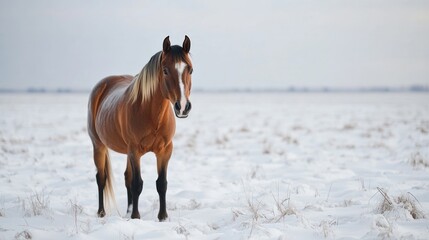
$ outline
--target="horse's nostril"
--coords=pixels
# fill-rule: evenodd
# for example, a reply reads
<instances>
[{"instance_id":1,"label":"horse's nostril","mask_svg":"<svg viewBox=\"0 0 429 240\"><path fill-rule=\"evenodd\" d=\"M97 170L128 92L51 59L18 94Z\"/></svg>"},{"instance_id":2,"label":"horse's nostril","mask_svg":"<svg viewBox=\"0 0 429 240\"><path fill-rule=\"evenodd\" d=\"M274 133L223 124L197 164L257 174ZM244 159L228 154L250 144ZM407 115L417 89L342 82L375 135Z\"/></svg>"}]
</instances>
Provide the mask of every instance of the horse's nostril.
<instances>
[{"instance_id":1,"label":"horse's nostril","mask_svg":"<svg viewBox=\"0 0 429 240\"><path fill-rule=\"evenodd\" d=\"M190 111L192 107L191 102L187 101L185 108L185 112L189 112Z\"/></svg>"},{"instance_id":2,"label":"horse's nostril","mask_svg":"<svg viewBox=\"0 0 429 240\"><path fill-rule=\"evenodd\" d=\"M174 105L174 107L176 111L180 111L181 107L179 102L177 101Z\"/></svg>"}]
</instances>

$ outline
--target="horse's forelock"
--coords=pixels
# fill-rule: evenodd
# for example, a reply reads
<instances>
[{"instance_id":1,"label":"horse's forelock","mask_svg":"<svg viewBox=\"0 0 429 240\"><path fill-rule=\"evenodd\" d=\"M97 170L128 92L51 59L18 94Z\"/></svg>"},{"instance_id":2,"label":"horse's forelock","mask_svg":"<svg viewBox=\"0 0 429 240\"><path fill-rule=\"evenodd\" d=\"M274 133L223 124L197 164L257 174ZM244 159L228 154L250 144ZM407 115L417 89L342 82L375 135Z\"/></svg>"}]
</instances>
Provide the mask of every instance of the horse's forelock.
<instances>
[{"instance_id":1,"label":"horse's forelock","mask_svg":"<svg viewBox=\"0 0 429 240\"><path fill-rule=\"evenodd\" d=\"M188 65L189 65L192 63L190 57L190 53L185 53L183 50L183 48L177 45L173 45L175 46L171 46L171 50L169 51L170 55L173 59L174 64L175 63L184 62Z\"/></svg>"}]
</instances>

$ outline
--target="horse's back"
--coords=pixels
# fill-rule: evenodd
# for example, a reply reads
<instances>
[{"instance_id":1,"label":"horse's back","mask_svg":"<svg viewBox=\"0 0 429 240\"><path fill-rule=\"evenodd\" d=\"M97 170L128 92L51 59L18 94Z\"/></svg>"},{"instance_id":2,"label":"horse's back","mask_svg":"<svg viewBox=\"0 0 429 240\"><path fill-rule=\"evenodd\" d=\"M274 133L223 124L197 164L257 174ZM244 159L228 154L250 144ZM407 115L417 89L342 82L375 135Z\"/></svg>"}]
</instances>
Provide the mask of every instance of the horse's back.
<instances>
[{"instance_id":1,"label":"horse's back","mask_svg":"<svg viewBox=\"0 0 429 240\"><path fill-rule=\"evenodd\" d=\"M103 79L98 82L92 90L90 95L88 107L88 131L91 138L94 144L101 142L99 137L97 133L95 124L97 117L98 112L99 114L100 107L112 91L116 91L118 89L123 89L131 83L133 76L127 75L119 75L117 76L110 76Z\"/></svg>"},{"instance_id":2,"label":"horse's back","mask_svg":"<svg viewBox=\"0 0 429 240\"><path fill-rule=\"evenodd\" d=\"M100 98L105 97L106 93L107 93L112 90L119 85L125 85L125 84L129 85L133 78L133 76L129 75L116 75L114 76L109 76L99 81L91 91L90 100L91 101L97 98Z\"/></svg>"}]
</instances>

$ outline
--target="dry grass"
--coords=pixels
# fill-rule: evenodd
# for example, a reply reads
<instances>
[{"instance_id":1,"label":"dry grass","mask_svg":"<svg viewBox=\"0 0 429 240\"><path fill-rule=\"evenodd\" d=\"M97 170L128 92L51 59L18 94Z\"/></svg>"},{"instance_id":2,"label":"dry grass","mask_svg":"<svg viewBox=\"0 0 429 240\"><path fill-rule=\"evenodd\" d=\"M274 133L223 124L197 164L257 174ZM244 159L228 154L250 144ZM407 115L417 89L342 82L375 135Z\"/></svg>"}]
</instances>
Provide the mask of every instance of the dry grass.
<instances>
[{"instance_id":1,"label":"dry grass","mask_svg":"<svg viewBox=\"0 0 429 240\"><path fill-rule=\"evenodd\" d=\"M337 225L337 221L334 219L335 220L329 219L331 220L325 220L321 221L318 227L319 227L322 234L324 238L328 238L334 235L334 230L333 232L332 226Z\"/></svg>"},{"instance_id":2,"label":"dry grass","mask_svg":"<svg viewBox=\"0 0 429 240\"><path fill-rule=\"evenodd\" d=\"M4 202L1 203L0 212L0 217L4 217L5 215L5 213Z\"/></svg>"},{"instance_id":3,"label":"dry grass","mask_svg":"<svg viewBox=\"0 0 429 240\"><path fill-rule=\"evenodd\" d=\"M47 211L49 211L49 205L50 203L49 196L43 191L39 192L35 192L26 199L22 200L22 207L24 211L25 216L37 216L41 215Z\"/></svg>"},{"instance_id":4,"label":"dry grass","mask_svg":"<svg viewBox=\"0 0 429 240\"><path fill-rule=\"evenodd\" d=\"M394 236L394 227L392 223L386 218L382 215L379 215L375 217L373 221L373 225L378 231L379 232L377 237L380 239L392 239Z\"/></svg>"},{"instance_id":5,"label":"dry grass","mask_svg":"<svg viewBox=\"0 0 429 240\"><path fill-rule=\"evenodd\" d=\"M177 234L182 235L186 238L184 239L188 239L188 237L190 234L190 233L187 229L180 221L179 219L178 227L177 225L174 229L175 230Z\"/></svg>"},{"instance_id":6,"label":"dry grass","mask_svg":"<svg viewBox=\"0 0 429 240\"><path fill-rule=\"evenodd\" d=\"M409 162L413 167L418 169L419 168L429 168L429 159L423 157L420 153L421 152L416 152L412 154L411 155L409 161Z\"/></svg>"},{"instance_id":7,"label":"dry grass","mask_svg":"<svg viewBox=\"0 0 429 240\"><path fill-rule=\"evenodd\" d=\"M280 192L278 187L277 194L271 193L272 197L272 202L268 199L264 199L263 197L254 197L253 193L249 192L245 190L245 199L246 201L244 207L241 209L232 209L233 218L233 222L241 219L241 225L246 228L250 228L249 236L247 237L251 238L256 228L261 233L268 234L262 226L264 224L277 223L281 221L286 217L292 215L298 215L297 211L292 205L290 199L290 192L288 192L287 197L280 197Z\"/></svg>"},{"instance_id":8,"label":"dry grass","mask_svg":"<svg viewBox=\"0 0 429 240\"><path fill-rule=\"evenodd\" d=\"M344 124L341 130L346 131L348 131L356 129L357 127L355 123L346 123L348 124Z\"/></svg>"},{"instance_id":9,"label":"dry grass","mask_svg":"<svg viewBox=\"0 0 429 240\"><path fill-rule=\"evenodd\" d=\"M272 195L275 203L276 208L277 209L273 211L273 214L271 218L271 222L276 222L276 223L283 219L287 216L292 215L297 215L297 210L291 205L290 200L290 193L288 193L288 197L283 199L280 198L278 193L276 197L273 193Z\"/></svg>"},{"instance_id":10,"label":"dry grass","mask_svg":"<svg viewBox=\"0 0 429 240\"><path fill-rule=\"evenodd\" d=\"M412 219L422 219L426 217L419 202L415 196L408 192L407 194L402 194L398 196L391 196L386 193L386 191L380 188L377 188L379 192L383 197L379 205L377 207L375 212L383 214L388 214L394 212L398 212L399 210L403 210L411 215Z\"/></svg>"},{"instance_id":11,"label":"dry grass","mask_svg":"<svg viewBox=\"0 0 429 240\"><path fill-rule=\"evenodd\" d=\"M225 134L226 135L218 136L215 141L215 142L217 145L224 146L229 142L229 137Z\"/></svg>"},{"instance_id":12,"label":"dry grass","mask_svg":"<svg viewBox=\"0 0 429 240\"><path fill-rule=\"evenodd\" d=\"M82 206L78 204L76 199L72 200L69 200L70 208L70 213L72 216L74 221L75 233L79 233L79 229L81 229L86 233L90 231L90 227L88 222L84 224L81 224L83 223L79 221L78 216L83 213L83 208Z\"/></svg>"},{"instance_id":13,"label":"dry grass","mask_svg":"<svg viewBox=\"0 0 429 240\"><path fill-rule=\"evenodd\" d=\"M25 240L32 239L32 237L31 233L26 230L25 230L21 232L16 234L15 237L16 240Z\"/></svg>"}]
</instances>

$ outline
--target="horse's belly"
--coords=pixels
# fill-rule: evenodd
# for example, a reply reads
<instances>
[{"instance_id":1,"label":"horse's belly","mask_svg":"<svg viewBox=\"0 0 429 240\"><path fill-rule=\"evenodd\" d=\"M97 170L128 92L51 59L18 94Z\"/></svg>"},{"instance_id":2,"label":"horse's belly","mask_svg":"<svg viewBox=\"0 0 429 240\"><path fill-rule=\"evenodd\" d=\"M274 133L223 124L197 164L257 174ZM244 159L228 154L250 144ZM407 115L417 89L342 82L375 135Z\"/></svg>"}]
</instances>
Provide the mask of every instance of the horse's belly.
<instances>
[{"instance_id":1,"label":"horse's belly","mask_svg":"<svg viewBox=\"0 0 429 240\"><path fill-rule=\"evenodd\" d=\"M105 144L106 146L116 152L126 154L128 153L127 146L124 141L113 141L109 140L111 141L106 141Z\"/></svg>"},{"instance_id":2,"label":"horse's belly","mask_svg":"<svg viewBox=\"0 0 429 240\"><path fill-rule=\"evenodd\" d=\"M96 127L97 133L102 143L109 148L117 152L126 154L127 152L127 145L118 131L113 127L104 127L97 124Z\"/></svg>"},{"instance_id":3,"label":"horse's belly","mask_svg":"<svg viewBox=\"0 0 429 240\"><path fill-rule=\"evenodd\" d=\"M102 108L96 118L96 122L95 126L97 134L104 145L113 150L120 153L127 153L127 145L124 140L120 131L120 127L116 118L116 113L113 111L106 111Z\"/></svg>"}]
</instances>

